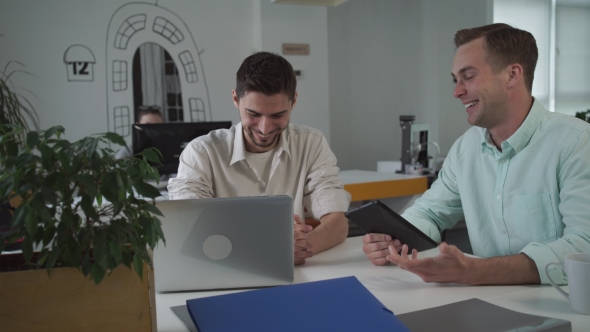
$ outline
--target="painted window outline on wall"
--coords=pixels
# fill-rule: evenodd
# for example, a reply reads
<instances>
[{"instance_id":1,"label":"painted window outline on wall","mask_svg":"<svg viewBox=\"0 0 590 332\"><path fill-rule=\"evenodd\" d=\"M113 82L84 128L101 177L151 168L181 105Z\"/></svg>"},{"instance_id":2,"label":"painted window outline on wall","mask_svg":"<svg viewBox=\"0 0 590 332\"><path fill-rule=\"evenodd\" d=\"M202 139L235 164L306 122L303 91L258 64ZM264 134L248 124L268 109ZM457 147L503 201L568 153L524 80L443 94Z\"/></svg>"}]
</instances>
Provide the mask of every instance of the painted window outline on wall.
<instances>
[{"instance_id":1,"label":"painted window outline on wall","mask_svg":"<svg viewBox=\"0 0 590 332\"><path fill-rule=\"evenodd\" d=\"M113 91L122 91L126 90L128 86L127 71L127 61L118 60L114 60L112 68L113 72L112 75Z\"/></svg>"},{"instance_id":2,"label":"painted window outline on wall","mask_svg":"<svg viewBox=\"0 0 590 332\"><path fill-rule=\"evenodd\" d=\"M187 82L191 83L195 83L198 82L198 77L195 63L191 54L187 49L186 51L182 52L179 54L179 58L184 70Z\"/></svg>"},{"instance_id":3,"label":"painted window outline on wall","mask_svg":"<svg viewBox=\"0 0 590 332\"><path fill-rule=\"evenodd\" d=\"M136 14L128 18L122 23L117 32L114 42L114 47L118 49L126 49L129 41L134 34L139 31L145 29L146 23L146 14Z\"/></svg>"},{"instance_id":4,"label":"painted window outline on wall","mask_svg":"<svg viewBox=\"0 0 590 332\"><path fill-rule=\"evenodd\" d=\"M184 40L184 36L176 26L172 23L166 19L158 15L154 21L152 29L154 32L164 37L174 45Z\"/></svg>"},{"instance_id":5,"label":"painted window outline on wall","mask_svg":"<svg viewBox=\"0 0 590 332\"><path fill-rule=\"evenodd\" d=\"M191 97L190 99L189 97L189 102L190 116L191 122L202 122L207 121L206 118L206 114L204 102L201 98L196 97ZM203 118L202 120L200 116L201 112L203 114ZM192 115L196 113L195 117Z\"/></svg>"},{"instance_id":6,"label":"painted window outline on wall","mask_svg":"<svg viewBox=\"0 0 590 332\"><path fill-rule=\"evenodd\" d=\"M124 137L130 136L130 114L128 106L118 106L113 109L114 129L115 132Z\"/></svg>"}]
</instances>

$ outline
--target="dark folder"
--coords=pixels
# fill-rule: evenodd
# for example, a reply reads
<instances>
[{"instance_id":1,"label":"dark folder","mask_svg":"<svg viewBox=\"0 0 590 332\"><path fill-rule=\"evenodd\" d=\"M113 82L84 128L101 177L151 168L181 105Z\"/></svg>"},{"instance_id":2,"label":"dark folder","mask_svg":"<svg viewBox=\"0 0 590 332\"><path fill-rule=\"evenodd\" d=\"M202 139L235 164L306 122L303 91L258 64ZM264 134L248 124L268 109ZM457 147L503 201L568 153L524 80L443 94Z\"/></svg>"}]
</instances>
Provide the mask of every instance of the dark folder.
<instances>
[{"instance_id":1,"label":"dark folder","mask_svg":"<svg viewBox=\"0 0 590 332\"><path fill-rule=\"evenodd\" d=\"M392 331L409 331L379 300L354 277L347 277L248 291L211 297L187 300L187 306L193 322L200 332L237 331Z\"/></svg>"},{"instance_id":2,"label":"dark folder","mask_svg":"<svg viewBox=\"0 0 590 332\"><path fill-rule=\"evenodd\" d=\"M476 298L408 313L397 316L411 331L427 332L432 331L443 331L466 332L476 331L481 332L514 331L529 332L566 332L571 331L571 323L564 320L522 313L491 304Z\"/></svg>"}]
</instances>

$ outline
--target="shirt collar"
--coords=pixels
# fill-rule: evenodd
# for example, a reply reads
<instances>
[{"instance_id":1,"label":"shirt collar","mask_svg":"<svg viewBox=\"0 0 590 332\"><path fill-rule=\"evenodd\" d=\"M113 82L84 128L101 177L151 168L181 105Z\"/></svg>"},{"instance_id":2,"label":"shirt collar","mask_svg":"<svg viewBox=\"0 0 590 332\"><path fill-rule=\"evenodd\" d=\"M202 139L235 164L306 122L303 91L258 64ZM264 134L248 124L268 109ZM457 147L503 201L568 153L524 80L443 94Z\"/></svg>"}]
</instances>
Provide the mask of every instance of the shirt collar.
<instances>
[{"instance_id":1,"label":"shirt collar","mask_svg":"<svg viewBox=\"0 0 590 332\"><path fill-rule=\"evenodd\" d=\"M230 162L230 166L237 162L241 161L246 159L246 153L243 135L243 127L240 121L235 128L235 134L234 138L233 147L232 157Z\"/></svg>"},{"instance_id":2,"label":"shirt collar","mask_svg":"<svg viewBox=\"0 0 590 332\"><path fill-rule=\"evenodd\" d=\"M241 122L236 125L232 156L230 163L230 166L242 160L246 160L246 153L244 140L243 133L243 128ZM290 152L288 142L288 137L290 134L290 124L281 134L279 140L278 146L276 149L275 157L279 157L283 151L290 157Z\"/></svg>"},{"instance_id":3,"label":"shirt collar","mask_svg":"<svg viewBox=\"0 0 590 332\"><path fill-rule=\"evenodd\" d=\"M529 113L521 125L514 134L509 137L506 141L502 143L502 150L505 151L509 147L513 149L517 153L524 149L541 122L548 112L539 102L535 99ZM496 148L490 136L489 129L482 129L482 145Z\"/></svg>"},{"instance_id":4,"label":"shirt collar","mask_svg":"<svg viewBox=\"0 0 590 332\"><path fill-rule=\"evenodd\" d=\"M531 108L527 116L524 121L514 134L507 139L506 143L510 145L517 153L524 149L529 142L539 125L548 112L544 108L539 102L535 99Z\"/></svg>"}]
</instances>

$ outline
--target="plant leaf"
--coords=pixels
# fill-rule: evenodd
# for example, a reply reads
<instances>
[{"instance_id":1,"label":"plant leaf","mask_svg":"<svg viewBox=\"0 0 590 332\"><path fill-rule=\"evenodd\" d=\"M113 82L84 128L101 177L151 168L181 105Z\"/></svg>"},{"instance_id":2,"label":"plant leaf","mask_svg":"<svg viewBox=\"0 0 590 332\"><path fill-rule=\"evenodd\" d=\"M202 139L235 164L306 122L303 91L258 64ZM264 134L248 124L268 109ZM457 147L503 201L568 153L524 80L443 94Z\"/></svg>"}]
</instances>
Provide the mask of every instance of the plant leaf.
<instances>
[{"instance_id":1,"label":"plant leaf","mask_svg":"<svg viewBox=\"0 0 590 332\"><path fill-rule=\"evenodd\" d=\"M127 146L126 142L125 141L122 136L116 133L112 132L108 132L103 134L105 138L114 143L123 146Z\"/></svg>"},{"instance_id":2,"label":"plant leaf","mask_svg":"<svg viewBox=\"0 0 590 332\"><path fill-rule=\"evenodd\" d=\"M89 252L87 251L84 255L81 261L81 270L84 275L85 276L86 276L90 273L91 269L90 259L89 256Z\"/></svg>"},{"instance_id":3,"label":"plant leaf","mask_svg":"<svg viewBox=\"0 0 590 332\"><path fill-rule=\"evenodd\" d=\"M122 259L122 251L120 246L118 242L116 241L112 241L110 242L109 243L109 249L111 254L115 260L118 266Z\"/></svg>"},{"instance_id":4,"label":"plant leaf","mask_svg":"<svg viewBox=\"0 0 590 332\"><path fill-rule=\"evenodd\" d=\"M149 203L148 203L141 206L153 214L158 215L163 217L163 215L161 211L153 204Z\"/></svg>"},{"instance_id":5,"label":"plant leaf","mask_svg":"<svg viewBox=\"0 0 590 332\"><path fill-rule=\"evenodd\" d=\"M28 235L29 236L25 236L25 238L33 237L37 230L38 226L38 220L36 214L31 210L29 210L25 217L25 229Z\"/></svg>"},{"instance_id":6,"label":"plant leaf","mask_svg":"<svg viewBox=\"0 0 590 332\"><path fill-rule=\"evenodd\" d=\"M139 276L142 281L143 279L143 262L138 253L136 251L133 256L133 266L136 272Z\"/></svg>"},{"instance_id":7,"label":"plant leaf","mask_svg":"<svg viewBox=\"0 0 590 332\"><path fill-rule=\"evenodd\" d=\"M54 238L56 230L56 227L53 225L49 225L45 227L43 236L42 241L44 247L47 247L51 242Z\"/></svg>"},{"instance_id":8,"label":"plant leaf","mask_svg":"<svg viewBox=\"0 0 590 332\"><path fill-rule=\"evenodd\" d=\"M106 236L104 232L98 230L95 232L95 236L93 240L93 255L95 262L99 264L105 271L108 267L108 253L109 247L106 240Z\"/></svg>"},{"instance_id":9,"label":"plant leaf","mask_svg":"<svg viewBox=\"0 0 590 332\"><path fill-rule=\"evenodd\" d=\"M118 216L122 209L123 209L124 205L120 202L117 202L113 204L113 211L112 216L114 217Z\"/></svg>"},{"instance_id":10,"label":"plant leaf","mask_svg":"<svg viewBox=\"0 0 590 332\"><path fill-rule=\"evenodd\" d=\"M53 188L47 186L43 186L41 189L41 192L45 200L53 205L57 205L57 197Z\"/></svg>"},{"instance_id":11,"label":"plant leaf","mask_svg":"<svg viewBox=\"0 0 590 332\"><path fill-rule=\"evenodd\" d=\"M46 267L48 271L55 266L55 264L58 258L60 253L59 252L55 247L49 254Z\"/></svg>"},{"instance_id":12,"label":"plant leaf","mask_svg":"<svg viewBox=\"0 0 590 332\"><path fill-rule=\"evenodd\" d=\"M82 184L82 188L89 194L92 199L96 197L97 187L94 180L93 176L92 176L88 174L79 174L76 176L76 180L80 182Z\"/></svg>"},{"instance_id":13,"label":"plant leaf","mask_svg":"<svg viewBox=\"0 0 590 332\"><path fill-rule=\"evenodd\" d=\"M33 254L33 246L31 241L29 237L24 237L24 238L21 244L21 247L24 258L27 263L31 261Z\"/></svg>"},{"instance_id":14,"label":"plant leaf","mask_svg":"<svg viewBox=\"0 0 590 332\"><path fill-rule=\"evenodd\" d=\"M136 192L142 196L150 198L155 198L161 196L161 194L159 190L155 187L147 183L143 182L134 182L133 187L138 191Z\"/></svg>"},{"instance_id":15,"label":"plant leaf","mask_svg":"<svg viewBox=\"0 0 590 332\"><path fill-rule=\"evenodd\" d=\"M102 205L102 194L99 192L97 192L96 195L96 200L99 207L103 206ZM113 214L113 216L116 216L116 214Z\"/></svg>"},{"instance_id":16,"label":"plant leaf","mask_svg":"<svg viewBox=\"0 0 590 332\"><path fill-rule=\"evenodd\" d=\"M48 249L46 248L44 248L39 254L37 257L36 263L38 267L42 267L48 257Z\"/></svg>"},{"instance_id":17,"label":"plant leaf","mask_svg":"<svg viewBox=\"0 0 590 332\"><path fill-rule=\"evenodd\" d=\"M95 263L91 265L91 277L95 284L99 284L102 280L104 277L106 272L99 264Z\"/></svg>"},{"instance_id":18,"label":"plant leaf","mask_svg":"<svg viewBox=\"0 0 590 332\"><path fill-rule=\"evenodd\" d=\"M83 194L82 197L81 206L83 211L87 218L90 218L96 220L100 219L93 205L93 201L88 194Z\"/></svg>"},{"instance_id":19,"label":"plant leaf","mask_svg":"<svg viewBox=\"0 0 590 332\"><path fill-rule=\"evenodd\" d=\"M117 184L116 174L112 173L108 173L103 179L100 189L100 193L110 202L117 202L119 198Z\"/></svg>"},{"instance_id":20,"label":"plant leaf","mask_svg":"<svg viewBox=\"0 0 590 332\"><path fill-rule=\"evenodd\" d=\"M40 142L39 137L39 135L36 131L32 131L27 134L27 144L30 149L34 149L39 143Z\"/></svg>"},{"instance_id":21,"label":"plant leaf","mask_svg":"<svg viewBox=\"0 0 590 332\"><path fill-rule=\"evenodd\" d=\"M160 151L154 148L150 148L143 150L140 154L145 157L145 159L149 162L161 165L162 164L161 159L161 155Z\"/></svg>"},{"instance_id":22,"label":"plant leaf","mask_svg":"<svg viewBox=\"0 0 590 332\"><path fill-rule=\"evenodd\" d=\"M11 223L10 228L15 229L19 229L23 223L26 215L28 211L27 210L27 203L25 203L20 205L16 208L15 213L11 221Z\"/></svg>"},{"instance_id":23,"label":"plant leaf","mask_svg":"<svg viewBox=\"0 0 590 332\"><path fill-rule=\"evenodd\" d=\"M87 153L89 158L92 158L94 155L96 151L98 145L99 139L97 138L92 138L90 141L89 148L88 146Z\"/></svg>"},{"instance_id":24,"label":"plant leaf","mask_svg":"<svg viewBox=\"0 0 590 332\"><path fill-rule=\"evenodd\" d=\"M44 137L46 140L55 135L56 135L60 136L65 130L63 126L54 126L45 131L44 136Z\"/></svg>"}]
</instances>

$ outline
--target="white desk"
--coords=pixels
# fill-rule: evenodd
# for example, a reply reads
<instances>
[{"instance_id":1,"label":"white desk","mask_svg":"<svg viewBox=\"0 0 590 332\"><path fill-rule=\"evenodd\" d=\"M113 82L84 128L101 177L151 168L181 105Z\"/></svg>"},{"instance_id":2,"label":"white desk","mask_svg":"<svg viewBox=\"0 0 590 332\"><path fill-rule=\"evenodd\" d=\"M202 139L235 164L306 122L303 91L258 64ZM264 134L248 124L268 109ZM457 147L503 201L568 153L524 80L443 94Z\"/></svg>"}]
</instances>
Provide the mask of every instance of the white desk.
<instances>
[{"instance_id":1,"label":"white desk","mask_svg":"<svg viewBox=\"0 0 590 332\"><path fill-rule=\"evenodd\" d=\"M424 283L418 276L393 266L377 267L368 261L361 249L362 243L360 237L347 238L343 244L309 259L304 266L295 267L295 283L300 283L354 275L388 308L396 314L401 314L473 298L478 298L506 308L526 313L547 316L572 321L572 331L579 332L590 330L590 316L575 313L565 298L550 286L472 286ZM157 294L156 299L158 331L188 331L184 325L171 310L171 306L184 305L186 300L196 298L231 293L228 291L217 291L213 292L196 292ZM420 254L421 257L437 255L437 248Z\"/></svg>"}]
</instances>

